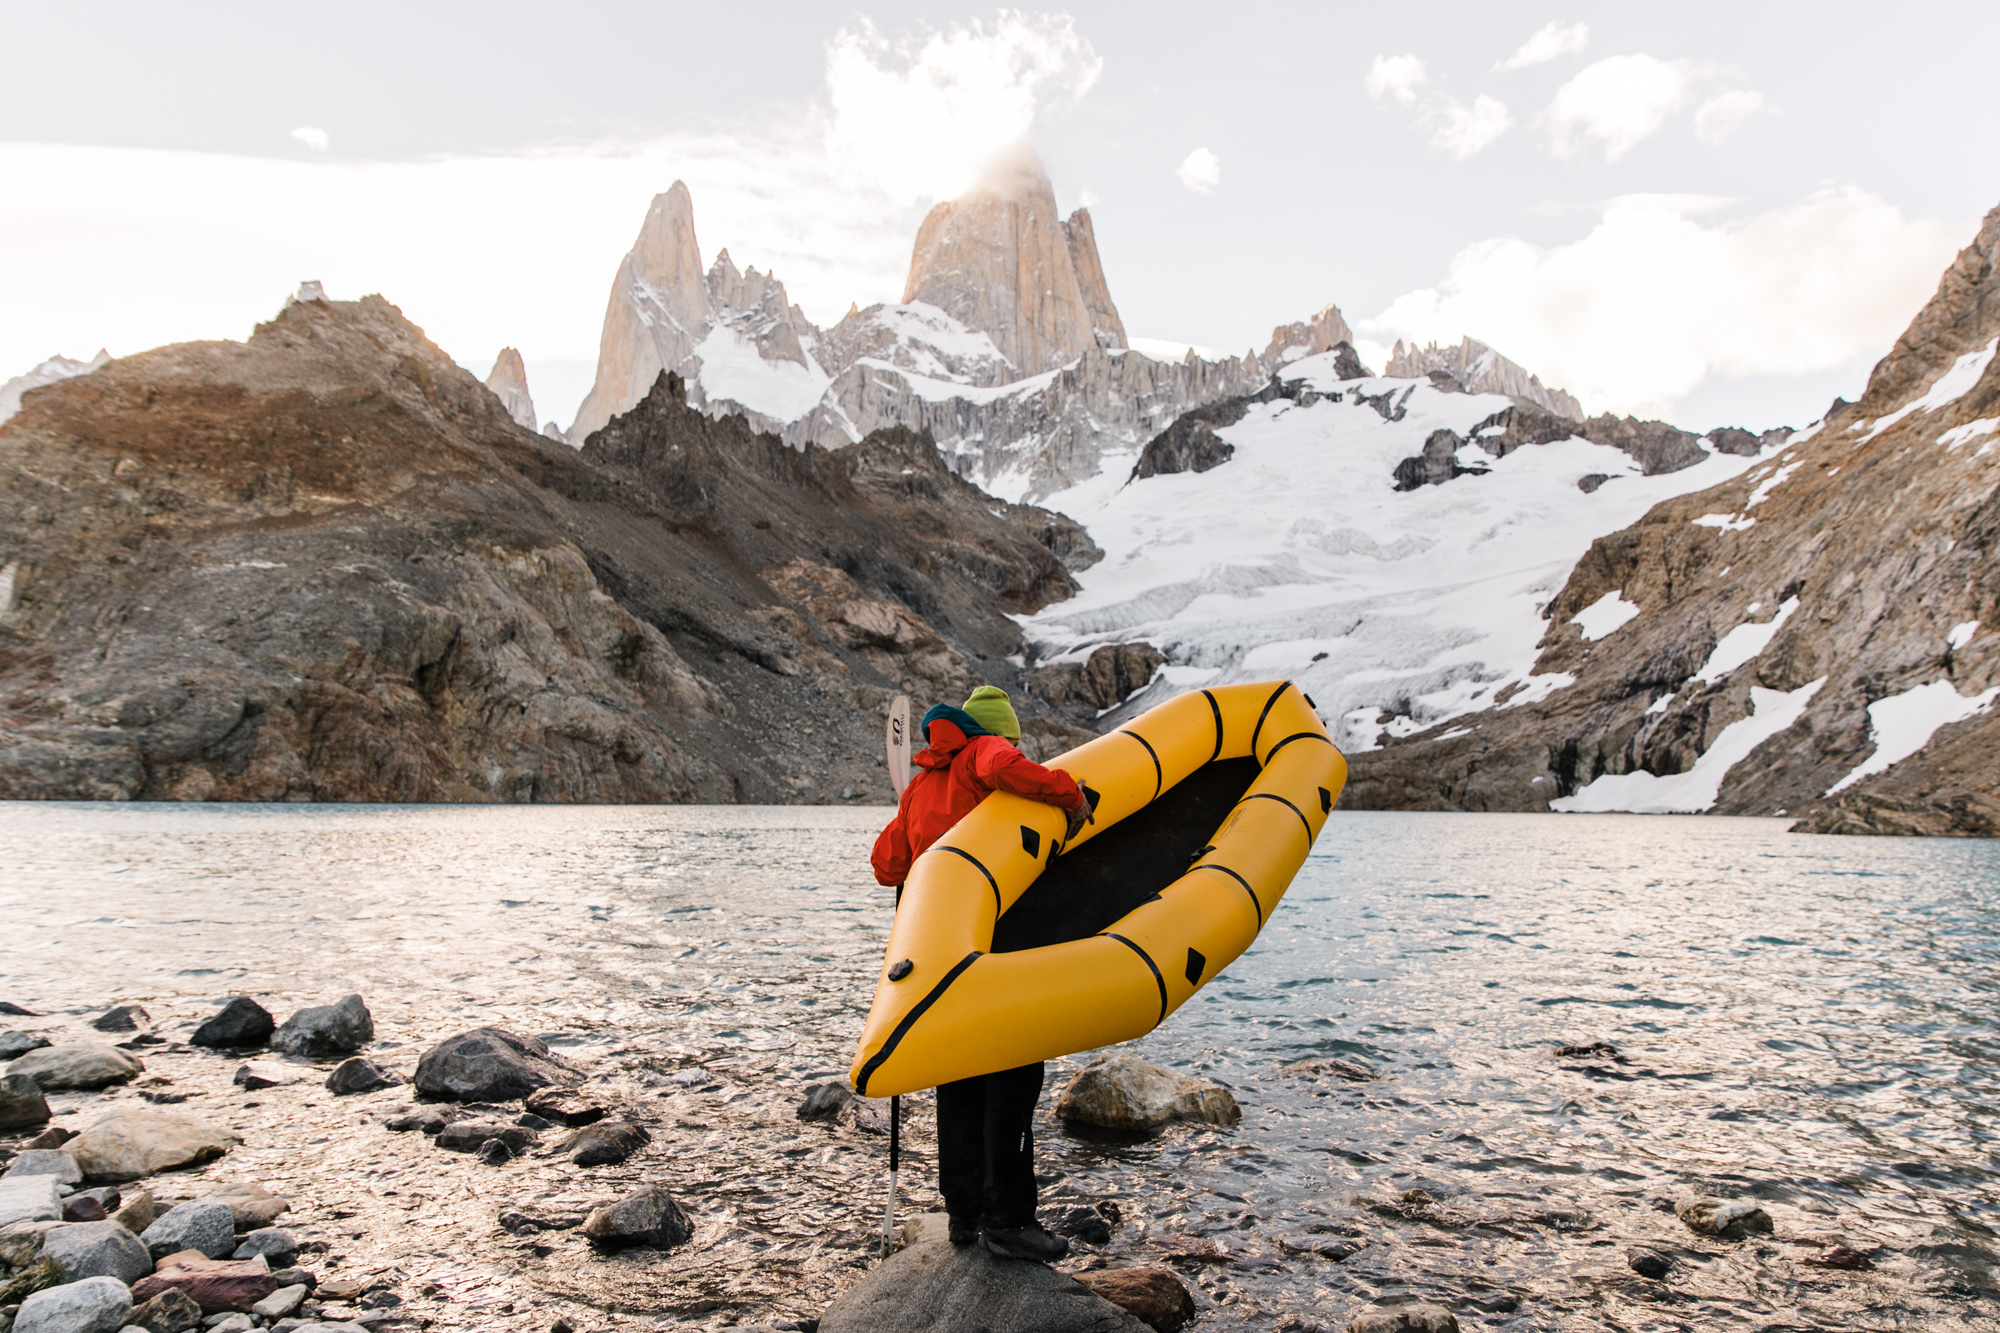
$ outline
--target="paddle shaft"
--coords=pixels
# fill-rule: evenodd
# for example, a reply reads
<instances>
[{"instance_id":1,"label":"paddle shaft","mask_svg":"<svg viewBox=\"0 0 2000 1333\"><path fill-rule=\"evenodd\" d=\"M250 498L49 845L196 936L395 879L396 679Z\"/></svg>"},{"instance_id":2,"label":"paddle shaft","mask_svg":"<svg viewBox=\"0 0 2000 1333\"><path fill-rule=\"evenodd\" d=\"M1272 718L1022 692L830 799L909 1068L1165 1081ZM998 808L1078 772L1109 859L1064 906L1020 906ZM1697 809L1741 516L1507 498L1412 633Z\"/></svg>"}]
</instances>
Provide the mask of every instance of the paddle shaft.
<instances>
[{"instance_id":1,"label":"paddle shaft","mask_svg":"<svg viewBox=\"0 0 2000 1333\"><path fill-rule=\"evenodd\" d=\"M892 1096L890 1100L890 1161L888 1195L881 1247L882 1256L886 1258L892 1252L897 1184L900 1150L900 1096Z\"/></svg>"}]
</instances>

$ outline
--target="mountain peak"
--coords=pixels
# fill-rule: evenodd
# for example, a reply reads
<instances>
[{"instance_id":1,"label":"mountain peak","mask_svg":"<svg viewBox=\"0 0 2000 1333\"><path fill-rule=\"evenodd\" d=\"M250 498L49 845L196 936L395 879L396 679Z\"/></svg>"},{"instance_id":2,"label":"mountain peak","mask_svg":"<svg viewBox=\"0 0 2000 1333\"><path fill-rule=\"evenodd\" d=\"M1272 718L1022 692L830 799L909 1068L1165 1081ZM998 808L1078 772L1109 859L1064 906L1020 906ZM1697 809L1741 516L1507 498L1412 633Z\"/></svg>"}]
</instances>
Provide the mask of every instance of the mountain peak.
<instances>
[{"instance_id":1,"label":"mountain peak","mask_svg":"<svg viewBox=\"0 0 2000 1333\"><path fill-rule=\"evenodd\" d=\"M1088 213L1081 209L1066 222L1061 218L1049 180L1033 150L1025 146L993 164L968 193L935 206L919 228L902 301L934 305L971 329L986 333L1020 375L1032 375L1065 364L1093 347L1122 348L1127 345L1124 329L1108 290Z\"/></svg>"}]
</instances>

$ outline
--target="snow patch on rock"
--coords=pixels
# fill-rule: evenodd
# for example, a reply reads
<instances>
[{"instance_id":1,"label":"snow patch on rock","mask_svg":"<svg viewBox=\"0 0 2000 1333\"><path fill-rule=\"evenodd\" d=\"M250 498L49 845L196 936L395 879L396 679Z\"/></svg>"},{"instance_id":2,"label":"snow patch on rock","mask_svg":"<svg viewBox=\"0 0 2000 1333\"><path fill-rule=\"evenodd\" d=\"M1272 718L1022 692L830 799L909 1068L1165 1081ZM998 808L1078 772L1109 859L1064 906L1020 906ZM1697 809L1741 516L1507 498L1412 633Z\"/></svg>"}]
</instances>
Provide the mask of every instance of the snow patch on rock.
<instances>
[{"instance_id":1,"label":"snow patch on rock","mask_svg":"<svg viewBox=\"0 0 2000 1333\"><path fill-rule=\"evenodd\" d=\"M1937 680L1877 701L1868 706L1874 752L1824 793L1830 797L1872 775L1880 773L1921 750L1941 727L1985 712L2000 695L2000 685L1973 696L1961 696L1949 681Z\"/></svg>"},{"instance_id":2,"label":"snow patch on rock","mask_svg":"<svg viewBox=\"0 0 2000 1333\"><path fill-rule=\"evenodd\" d=\"M1602 639L1639 616L1642 611L1638 605L1624 600L1622 590L1612 590L1572 617L1571 623L1578 625L1585 639L1591 641Z\"/></svg>"}]
</instances>

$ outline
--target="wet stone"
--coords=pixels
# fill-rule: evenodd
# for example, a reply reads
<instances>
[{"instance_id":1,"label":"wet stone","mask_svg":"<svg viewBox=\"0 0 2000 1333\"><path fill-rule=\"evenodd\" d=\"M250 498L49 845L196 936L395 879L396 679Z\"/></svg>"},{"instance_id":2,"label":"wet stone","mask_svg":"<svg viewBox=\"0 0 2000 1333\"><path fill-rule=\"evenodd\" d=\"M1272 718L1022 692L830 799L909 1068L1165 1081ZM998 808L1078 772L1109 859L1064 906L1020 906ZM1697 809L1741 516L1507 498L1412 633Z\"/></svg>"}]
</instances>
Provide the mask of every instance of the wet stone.
<instances>
[{"instance_id":1,"label":"wet stone","mask_svg":"<svg viewBox=\"0 0 2000 1333\"><path fill-rule=\"evenodd\" d=\"M659 1185L649 1185L593 1210L582 1225L583 1234L595 1245L606 1249L638 1246L666 1249L685 1243L692 1235L692 1223L667 1189Z\"/></svg>"},{"instance_id":2,"label":"wet stone","mask_svg":"<svg viewBox=\"0 0 2000 1333\"><path fill-rule=\"evenodd\" d=\"M17 1155L4 1174L6 1179L35 1175L53 1176L60 1185L73 1185L81 1183L83 1174L75 1159L69 1152L59 1148L25 1150Z\"/></svg>"},{"instance_id":3,"label":"wet stone","mask_svg":"<svg viewBox=\"0 0 2000 1333\"><path fill-rule=\"evenodd\" d=\"M643 1126L625 1122L605 1122L583 1129L564 1142L558 1150L576 1165L584 1166L622 1163L641 1147L650 1141L651 1136Z\"/></svg>"},{"instance_id":4,"label":"wet stone","mask_svg":"<svg viewBox=\"0 0 2000 1333\"><path fill-rule=\"evenodd\" d=\"M149 1191L141 1190L122 1202L113 1212L110 1219L125 1226L136 1234L142 1233L156 1220L158 1213L154 1198Z\"/></svg>"},{"instance_id":5,"label":"wet stone","mask_svg":"<svg viewBox=\"0 0 2000 1333\"><path fill-rule=\"evenodd\" d=\"M844 1110L860 1099L846 1084L836 1081L829 1081L810 1086L795 1113L798 1119L808 1121L827 1121L837 1119Z\"/></svg>"},{"instance_id":6,"label":"wet stone","mask_svg":"<svg viewBox=\"0 0 2000 1333\"><path fill-rule=\"evenodd\" d=\"M244 1064L235 1071L231 1082L247 1091L254 1091L300 1083L304 1077L297 1071L277 1062L259 1061Z\"/></svg>"},{"instance_id":7,"label":"wet stone","mask_svg":"<svg viewBox=\"0 0 2000 1333\"><path fill-rule=\"evenodd\" d=\"M261 1005L247 996L237 996L229 1000L221 1010L198 1027L189 1039L192 1044L211 1048L242 1049L262 1046L269 1040L275 1029L274 1017Z\"/></svg>"},{"instance_id":8,"label":"wet stone","mask_svg":"<svg viewBox=\"0 0 2000 1333\"><path fill-rule=\"evenodd\" d=\"M1819 1255L1806 1257L1803 1262L1813 1266L1846 1271L1870 1271L1876 1266L1868 1256L1843 1244L1835 1244L1828 1247Z\"/></svg>"},{"instance_id":9,"label":"wet stone","mask_svg":"<svg viewBox=\"0 0 2000 1333\"><path fill-rule=\"evenodd\" d=\"M26 1074L9 1073L0 1079L0 1130L16 1130L42 1124L49 1120L51 1114L42 1090L35 1080Z\"/></svg>"},{"instance_id":10,"label":"wet stone","mask_svg":"<svg viewBox=\"0 0 2000 1333\"><path fill-rule=\"evenodd\" d=\"M286 1267L298 1251L298 1241L288 1231L274 1226L254 1230L245 1235L230 1257L237 1259L247 1259L261 1254L274 1269Z\"/></svg>"},{"instance_id":11,"label":"wet stone","mask_svg":"<svg viewBox=\"0 0 2000 1333\"><path fill-rule=\"evenodd\" d=\"M230 1209L234 1229L240 1232L271 1225L277 1217L289 1210L289 1201L257 1183L224 1183L200 1197L196 1202L223 1205Z\"/></svg>"},{"instance_id":12,"label":"wet stone","mask_svg":"<svg viewBox=\"0 0 2000 1333\"><path fill-rule=\"evenodd\" d=\"M1185 1284L1169 1270L1153 1267L1134 1267L1077 1274L1077 1279L1102 1298L1120 1307L1158 1333L1176 1333L1195 1313L1195 1303Z\"/></svg>"},{"instance_id":13,"label":"wet stone","mask_svg":"<svg viewBox=\"0 0 2000 1333\"><path fill-rule=\"evenodd\" d=\"M488 1141L500 1141L509 1151L510 1155L519 1155L535 1140L529 1130L496 1122L472 1121L459 1121L447 1125L437 1133L435 1140L436 1147L450 1151L476 1152Z\"/></svg>"},{"instance_id":14,"label":"wet stone","mask_svg":"<svg viewBox=\"0 0 2000 1333\"><path fill-rule=\"evenodd\" d=\"M339 1064L329 1075L325 1084L326 1088L337 1096L362 1094L401 1084L403 1080L400 1076L362 1057L352 1057Z\"/></svg>"},{"instance_id":15,"label":"wet stone","mask_svg":"<svg viewBox=\"0 0 2000 1333\"><path fill-rule=\"evenodd\" d=\"M450 1122L446 1116L433 1112L420 1112L395 1116L384 1121L384 1127L392 1132L402 1133L420 1131L427 1135L436 1135Z\"/></svg>"},{"instance_id":16,"label":"wet stone","mask_svg":"<svg viewBox=\"0 0 2000 1333\"><path fill-rule=\"evenodd\" d=\"M1363 1063L1334 1057L1313 1057L1283 1066L1281 1072L1298 1077L1321 1079L1335 1079L1348 1082L1365 1082L1378 1080L1381 1074Z\"/></svg>"},{"instance_id":17,"label":"wet stone","mask_svg":"<svg viewBox=\"0 0 2000 1333\"><path fill-rule=\"evenodd\" d=\"M89 1024L96 1031L111 1033L127 1033L140 1031L150 1026L150 1016L143 1007L136 1005L123 1005L112 1008Z\"/></svg>"},{"instance_id":18,"label":"wet stone","mask_svg":"<svg viewBox=\"0 0 2000 1333\"><path fill-rule=\"evenodd\" d=\"M141 1179L169 1169L206 1162L227 1153L241 1141L234 1135L194 1116L174 1112L121 1110L99 1119L67 1146L87 1178L104 1181L124 1181Z\"/></svg>"},{"instance_id":19,"label":"wet stone","mask_svg":"<svg viewBox=\"0 0 2000 1333\"><path fill-rule=\"evenodd\" d=\"M1772 1219L1760 1206L1749 1200L1730 1200L1698 1199L1681 1208L1678 1214L1682 1222L1696 1234L1723 1239L1741 1239L1752 1233L1772 1234L1774 1230Z\"/></svg>"},{"instance_id":20,"label":"wet stone","mask_svg":"<svg viewBox=\"0 0 2000 1333\"><path fill-rule=\"evenodd\" d=\"M199 1327L203 1319L201 1308L194 1300L178 1289L169 1289L152 1297L136 1307L129 1316L130 1324L147 1330L151 1333L186 1333Z\"/></svg>"},{"instance_id":21,"label":"wet stone","mask_svg":"<svg viewBox=\"0 0 2000 1333\"><path fill-rule=\"evenodd\" d=\"M132 1296L125 1284L112 1277L99 1276L37 1292L23 1301L14 1318L13 1333L115 1333L124 1326L132 1306Z\"/></svg>"},{"instance_id":22,"label":"wet stone","mask_svg":"<svg viewBox=\"0 0 2000 1333\"><path fill-rule=\"evenodd\" d=\"M8 1075L30 1077L44 1092L64 1090L93 1090L127 1081L144 1071L143 1062L125 1052L105 1045L46 1046L17 1059L8 1066Z\"/></svg>"},{"instance_id":23,"label":"wet stone","mask_svg":"<svg viewBox=\"0 0 2000 1333\"><path fill-rule=\"evenodd\" d=\"M21 1145L23 1149L41 1149L62 1147L78 1136L78 1132L63 1126L49 1125L32 1139Z\"/></svg>"},{"instance_id":24,"label":"wet stone","mask_svg":"<svg viewBox=\"0 0 2000 1333\"><path fill-rule=\"evenodd\" d=\"M166 1289L180 1289L210 1314L226 1311L246 1311L276 1290L278 1285L261 1259L238 1261L204 1259L195 1255L175 1255L162 1262L154 1274L133 1285L134 1298L148 1299Z\"/></svg>"},{"instance_id":25,"label":"wet stone","mask_svg":"<svg viewBox=\"0 0 2000 1333\"><path fill-rule=\"evenodd\" d=\"M218 1203L191 1202L174 1207L159 1217L141 1236L149 1252L156 1261L186 1250L195 1250L212 1259L228 1256L236 1247L233 1221L228 1206Z\"/></svg>"},{"instance_id":26,"label":"wet stone","mask_svg":"<svg viewBox=\"0 0 2000 1333\"><path fill-rule=\"evenodd\" d=\"M1111 1236L1111 1226L1094 1206L1069 1207L1049 1228L1056 1235L1072 1238L1093 1245L1109 1244Z\"/></svg>"},{"instance_id":27,"label":"wet stone","mask_svg":"<svg viewBox=\"0 0 2000 1333\"><path fill-rule=\"evenodd\" d=\"M99 1221L59 1227L44 1236L42 1255L55 1260L62 1269L65 1281L72 1282L91 1277L109 1276L129 1285L152 1271L153 1262L146 1246L126 1228L114 1222Z\"/></svg>"},{"instance_id":28,"label":"wet stone","mask_svg":"<svg viewBox=\"0 0 2000 1333\"><path fill-rule=\"evenodd\" d=\"M73 1195L63 1200L63 1221L72 1223L93 1222L106 1220L109 1216L109 1212L100 1201L92 1197Z\"/></svg>"},{"instance_id":29,"label":"wet stone","mask_svg":"<svg viewBox=\"0 0 2000 1333\"><path fill-rule=\"evenodd\" d=\"M584 1092L570 1087L552 1086L535 1091L524 1101L524 1110L528 1113L571 1128L579 1128L604 1119L608 1114L608 1107Z\"/></svg>"},{"instance_id":30,"label":"wet stone","mask_svg":"<svg viewBox=\"0 0 2000 1333\"><path fill-rule=\"evenodd\" d=\"M1240 1122L1241 1112L1232 1094L1215 1083L1177 1074L1121 1051L1095 1059L1075 1074L1057 1102L1057 1116L1066 1121L1126 1132L1154 1132L1175 1121L1195 1121L1229 1126Z\"/></svg>"},{"instance_id":31,"label":"wet stone","mask_svg":"<svg viewBox=\"0 0 2000 1333\"><path fill-rule=\"evenodd\" d=\"M1627 1265L1635 1274L1654 1280L1664 1280L1671 1267L1671 1261L1664 1255L1656 1251L1635 1246L1627 1251Z\"/></svg>"},{"instance_id":32,"label":"wet stone","mask_svg":"<svg viewBox=\"0 0 2000 1333\"><path fill-rule=\"evenodd\" d=\"M267 1321L274 1321L292 1315L304 1301L310 1290L305 1284L294 1284L279 1288L270 1295L252 1306L250 1313Z\"/></svg>"},{"instance_id":33,"label":"wet stone","mask_svg":"<svg viewBox=\"0 0 2000 1333\"><path fill-rule=\"evenodd\" d=\"M580 1076L554 1056L542 1041L489 1026L450 1037L427 1051L418 1064L414 1082L420 1096L462 1102L504 1102L526 1098L540 1089L557 1084L573 1084Z\"/></svg>"},{"instance_id":34,"label":"wet stone","mask_svg":"<svg viewBox=\"0 0 2000 1333\"><path fill-rule=\"evenodd\" d=\"M34 1050L46 1047L50 1044L47 1038L35 1033L12 1031L0 1033L0 1061L11 1060Z\"/></svg>"},{"instance_id":35,"label":"wet stone","mask_svg":"<svg viewBox=\"0 0 2000 1333\"><path fill-rule=\"evenodd\" d=\"M496 1138L490 1138L481 1144L474 1153L475 1157L484 1164L492 1166L503 1165L517 1155L505 1142Z\"/></svg>"},{"instance_id":36,"label":"wet stone","mask_svg":"<svg viewBox=\"0 0 2000 1333\"><path fill-rule=\"evenodd\" d=\"M361 996L351 993L332 1005L311 1007L296 1012L272 1035L271 1046L287 1054L310 1058L342 1057L354 1054L374 1037L372 1018Z\"/></svg>"},{"instance_id":37,"label":"wet stone","mask_svg":"<svg viewBox=\"0 0 2000 1333\"><path fill-rule=\"evenodd\" d=\"M554 1128L554 1123L540 1116L529 1112L525 1112L514 1120L514 1124L519 1127L533 1131L539 1131Z\"/></svg>"}]
</instances>

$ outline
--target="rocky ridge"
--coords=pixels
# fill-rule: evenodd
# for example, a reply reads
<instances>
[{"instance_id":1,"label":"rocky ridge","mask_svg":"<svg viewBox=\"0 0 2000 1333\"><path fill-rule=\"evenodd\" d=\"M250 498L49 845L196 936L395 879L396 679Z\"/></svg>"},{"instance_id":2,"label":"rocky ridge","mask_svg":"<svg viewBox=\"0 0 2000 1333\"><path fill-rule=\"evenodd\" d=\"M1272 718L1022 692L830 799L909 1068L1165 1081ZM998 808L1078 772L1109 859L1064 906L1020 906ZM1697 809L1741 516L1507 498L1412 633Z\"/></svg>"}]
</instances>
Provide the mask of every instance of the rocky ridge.
<instances>
[{"instance_id":1,"label":"rocky ridge","mask_svg":"<svg viewBox=\"0 0 2000 1333\"><path fill-rule=\"evenodd\" d=\"M26 372L0 383L0 422L4 422L18 412L23 396L28 390L93 372L109 362L110 357L107 351L101 349L94 358L86 362L59 355L49 358Z\"/></svg>"},{"instance_id":2,"label":"rocky ridge","mask_svg":"<svg viewBox=\"0 0 2000 1333\"><path fill-rule=\"evenodd\" d=\"M512 420L524 428L532 431L537 429L537 416L528 385L524 363L518 349L508 347L501 350L484 386L498 398Z\"/></svg>"},{"instance_id":3,"label":"rocky ridge","mask_svg":"<svg viewBox=\"0 0 2000 1333\"><path fill-rule=\"evenodd\" d=\"M0 744L0 792L11 798L636 801L888 799L876 719L894 691L944 697L984 680L1018 684L1019 614L1066 595L1095 548L1061 515L995 501L952 474L926 440L885 431L839 452L791 448L734 417L710 418L691 408L679 378L661 374L639 407L574 450L531 433L385 301L297 300L245 342L171 345L32 392L0 435ZM1027 697L1030 746L1078 733Z\"/></svg>"},{"instance_id":4,"label":"rocky ridge","mask_svg":"<svg viewBox=\"0 0 2000 1333\"><path fill-rule=\"evenodd\" d=\"M1416 736L1356 758L1345 801L1360 808L1712 810L1719 813L1802 815L1806 831L2000 835L2000 717L1992 707L2000 691L2000 435L2000 209L1995 209L1853 404L1837 400L1825 419L1729 482L1656 505L1638 524L1598 539L1550 602L1535 675L1559 685L1542 700L1458 720L1449 736Z\"/></svg>"},{"instance_id":5,"label":"rocky ridge","mask_svg":"<svg viewBox=\"0 0 2000 1333\"><path fill-rule=\"evenodd\" d=\"M1440 348L1436 343L1423 347L1396 341L1384 373L1391 377L1422 378L1441 373L1465 392L1473 393L1500 393L1574 421L1584 419L1579 401L1564 390L1544 386L1538 377L1485 344L1467 336L1455 347Z\"/></svg>"}]
</instances>

